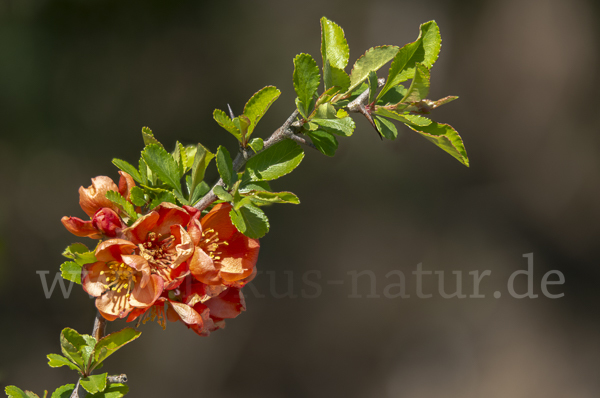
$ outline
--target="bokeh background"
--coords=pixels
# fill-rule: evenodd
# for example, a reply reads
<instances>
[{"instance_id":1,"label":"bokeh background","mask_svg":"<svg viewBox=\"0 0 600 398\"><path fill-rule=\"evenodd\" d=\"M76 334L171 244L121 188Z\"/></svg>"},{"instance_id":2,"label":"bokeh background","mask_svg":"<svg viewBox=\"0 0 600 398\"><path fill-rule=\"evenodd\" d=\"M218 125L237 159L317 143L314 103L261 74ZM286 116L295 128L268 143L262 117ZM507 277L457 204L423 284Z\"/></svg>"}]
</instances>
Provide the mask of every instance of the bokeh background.
<instances>
[{"instance_id":1,"label":"bokeh background","mask_svg":"<svg viewBox=\"0 0 600 398\"><path fill-rule=\"evenodd\" d=\"M106 370L129 374L132 397L198 396L203 397L558 397L585 398L600 395L600 359L598 305L600 214L600 139L598 117L599 5L591 0L285 1L99 0L0 0L0 344L0 386L12 384L38 392L76 381L70 370L47 368L45 354L59 351L58 336L64 326L90 333L94 315L93 303L76 285L66 301L58 291L46 300L36 270L56 271L63 260L59 253L75 239L58 222L63 215L83 216L76 191L97 175L118 176L110 161L114 157L136 162L142 147L140 128L148 125L169 149L178 139L185 144L201 143L213 150L222 143L235 152L235 141L212 120L212 111L230 104L237 113L256 90L274 84L284 92L258 127L257 134L266 138L293 111L292 57L304 51L319 59L319 18L324 15L342 25L351 48L351 63L369 47L384 44L402 45L417 38L419 24L435 18L441 29L444 47L432 73L432 99L457 94L460 99L435 111L433 119L453 125L462 134L472 163L469 169L404 127L398 140L381 142L367 122L358 118L355 136L341 140L335 159L309 151L299 170L272 185L298 194L303 204L268 208L272 231L261 241L260 275L253 284L262 297L247 291L248 311L208 338L200 338L180 324L143 326L143 338L107 360ZM430 299L416 298L413 271L420 262L429 271L463 271L463 290L472 294L470 271L492 271L480 287L486 298L443 299L437 291L437 278L425 277ZM524 253L534 253L534 288L538 299L514 299L507 294L506 283L511 273L527 266ZM541 296L540 279L549 269L562 271L567 283L550 289L566 296L553 300ZM383 297L384 288L398 279L385 276L396 269L406 273L409 299ZM357 287L363 298L352 298L351 271L373 270L378 298L368 298L370 281L361 279ZM321 271L321 294L316 298L301 298L316 291L301 279L309 271ZM288 289L288 276L295 297L275 298ZM344 280L344 285L327 285L327 280ZM518 289L527 288L522 277Z\"/></svg>"}]
</instances>

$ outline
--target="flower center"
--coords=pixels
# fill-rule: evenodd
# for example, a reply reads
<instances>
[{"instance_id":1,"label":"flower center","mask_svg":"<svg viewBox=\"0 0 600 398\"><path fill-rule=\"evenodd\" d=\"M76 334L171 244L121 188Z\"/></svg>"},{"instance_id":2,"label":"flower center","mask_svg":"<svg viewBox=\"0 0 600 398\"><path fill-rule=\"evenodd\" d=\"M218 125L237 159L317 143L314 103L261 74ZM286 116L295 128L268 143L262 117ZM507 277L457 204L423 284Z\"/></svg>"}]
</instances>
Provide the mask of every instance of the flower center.
<instances>
[{"instance_id":1,"label":"flower center","mask_svg":"<svg viewBox=\"0 0 600 398\"><path fill-rule=\"evenodd\" d=\"M171 235L163 239L162 235L153 232L149 232L146 240L143 244L139 244L140 252L141 256L145 258L148 262L156 268L167 268L174 262L176 255L174 248L175 237Z\"/></svg>"},{"instance_id":2,"label":"flower center","mask_svg":"<svg viewBox=\"0 0 600 398\"><path fill-rule=\"evenodd\" d=\"M100 275L106 275L106 281L104 284L105 288L121 293L123 289L127 290L125 297L129 297L134 284L137 282L137 278L135 274L136 271L132 268L123 263L120 263L116 261L107 262L108 270L100 271Z\"/></svg>"},{"instance_id":3,"label":"flower center","mask_svg":"<svg viewBox=\"0 0 600 398\"><path fill-rule=\"evenodd\" d=\"M223 241L219 239L218 232L214 231L211 227L210 229L203 230L202 239L198 245L214 260L220 260L222 252L218 250L219 246L223 245L227 246L229 244L227 241Z\"/></svg>"}]
</instances>

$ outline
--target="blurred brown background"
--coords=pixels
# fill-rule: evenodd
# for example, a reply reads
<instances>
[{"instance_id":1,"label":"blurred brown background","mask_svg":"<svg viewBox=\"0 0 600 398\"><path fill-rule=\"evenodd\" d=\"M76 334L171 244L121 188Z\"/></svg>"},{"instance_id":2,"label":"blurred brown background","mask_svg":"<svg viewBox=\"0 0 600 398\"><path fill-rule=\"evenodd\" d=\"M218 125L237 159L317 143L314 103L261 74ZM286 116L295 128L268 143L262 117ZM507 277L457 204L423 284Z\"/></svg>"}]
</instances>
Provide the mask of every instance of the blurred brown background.
<instances>
[{"instance_id":1,"label":"blurred brown background","mask_svg":"<svg viewBox=\"0 0 600 398\"><path fill-rule=\"evenodd\" d=\"M433 119L453 125L462 135L472 162L470 170L405 127L396 141L381 142L365 120L358 120L354 137L340 140L338 155L331 159L310 150L298 171L272 185L298 194L303 205L268 208L272 231L261 241L260 275L253 285L265 298L247 292L248 311L208 338L200 338L180 324L169 324L165 332L156 324L145 324L142 339L112 357L104 368L113 373L128 373L132 397L196 396L203 397L524 397L596 397L600 394L598 297L600 217L600 135L598 130L599 6L592 0L382 1L234 1L0 0L0 300L1 304L0 385L14 384L38 392L76 381L72 370L47 368L45 354L59 351L58 336L64 326L91 333L94 305L77 285L67 301L58 292L46 300L36 270L56 271L63 260L59 253L75 239L58 222L63 215L82 216L76 190L97 175L118 176L110 161L115 156L135 163L142 147L140 129L147 124L170 149L178 138L185 144L201 143L213 150L222 142L235 152L235 141L212 120L212 111L229 103L238 114L249 97L264 85L276 85L283 93L256 131L265 138L293 111L292 57L308 51L320 62L319 18L324 15L344 27L350 47L351 63L372 45L402 45L417 38L419 24L435 18L442 32L443 49L432 74L432 99L458 94L461 99L434 112ZM426 277L430 299L417 299L412 272L420 262L427 271L446 271L447 291L453 291L452 271L463 270L463 290L472 294L470 271L492 271L480 287L486 298L442 299L433 276ZM367 298L370 283L362 278L357 286L363 298L353 298L349 271L373 270L378 294L397 279L384 277L392 270L406 273L409 298ZM534 284L538 299L512 299L505 285L511 272L527 267L523 254L533 252L535 261ZM316 292L301 280L306 271L320 270L322 294L315 298L275 298L269 289L285 292L291 274L294 294ZM550 289L566 296L553 300L541 296L540 279L549 269L562 271L567 283ZM328 285L327 280L344 280L344 285Z\"/></svg>"}]
</instances>

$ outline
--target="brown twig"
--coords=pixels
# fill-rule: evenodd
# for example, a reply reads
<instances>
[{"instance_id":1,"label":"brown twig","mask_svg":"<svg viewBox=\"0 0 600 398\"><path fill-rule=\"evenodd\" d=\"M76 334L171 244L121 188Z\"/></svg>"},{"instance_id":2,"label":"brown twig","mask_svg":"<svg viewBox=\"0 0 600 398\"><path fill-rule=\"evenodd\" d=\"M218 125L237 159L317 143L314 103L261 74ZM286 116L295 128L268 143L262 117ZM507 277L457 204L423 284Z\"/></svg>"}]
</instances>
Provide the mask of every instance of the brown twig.
<instances>
[{"instance_id":1,"label":"brown twig","mask_svg":"<svg viewBox=\"0 0 600 398\"><path fill-rule=\"evenodd\" d=\"M294 122L298 115L298 111L296 109L288 118L281 127L280 127L264 142L263 149L256 153L250 148L240 148L240 151L233 161L233 168L234 172L238 172L246 163L252 157L264 151L273 145L285 139L291 139L297 142L316 149L313 144L297 134L297 133L302 126L295 123ZM219 179L217 183L213 187L210 192L205 195L194 207L202 211L217 199L216 195L213 191L214 187L224 185L223 180Z\"/></svg>"}]
</instances>

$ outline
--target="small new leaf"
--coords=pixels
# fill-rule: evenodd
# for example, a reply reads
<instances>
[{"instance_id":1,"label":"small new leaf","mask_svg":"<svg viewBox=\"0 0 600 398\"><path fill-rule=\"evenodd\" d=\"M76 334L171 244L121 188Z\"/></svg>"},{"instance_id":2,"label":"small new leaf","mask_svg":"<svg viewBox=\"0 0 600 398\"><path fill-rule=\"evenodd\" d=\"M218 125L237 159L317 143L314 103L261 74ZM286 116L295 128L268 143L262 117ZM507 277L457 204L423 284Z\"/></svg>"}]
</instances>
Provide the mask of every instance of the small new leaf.
<instances>
[{"instance_id":1,"label":"small new leaf","mask_svg":"<svg viewBox=\"0 0 600 398\"><path fill-rule=\"evenodd\" d=\"M319 68L311 55L302 53L296 56L294 60L294 65L293 82L295 91L306 113L310 113L313 98L318 88L320 81Z\"/></svg>"},{"instance_id":2,"label":"small new leaf","mask_svg":"<svg viewBox=\"0 0 600 398\"><path fill-rule=\"evenodd\" d=\"M321 129L329 133L347 137L351 136L355 128L355 124L352 118L348 116L341 119L312 119L311 122L315 123L321 127Z\"/></svg>"},{"instance_id":3,"label":"small new leaf","mask_svg":"<svg viewBox=\"0 0 600 398\"><path fill-rule=\"evenodd\" d=\"M250 125L245 139L246 143L258 123L273 103L279 96L281 92L275 86L266 86L252 96L245 106L243 114L250 120Z\"/></svg>"},{"instance_id":4,"label":"small new leaf","mask_svg":"<svg viewBox=\"0 0 600 398\"><path fill-rule=\"evenodd\" d=\"M367 79L371 71L376 71L386 64L388 62L393 59L399 49L397 46L381 46L369 49L366 53L357 60L354 65L350 77L350 86L346 93L349 93L353 91L366 79Z\"/></svg>"},{"instance_id":5,"label":"small new leaf","mask_svg":"<svg viewBox=\"0 0 600 398\"><path fill-rule=\"evenodd\" d=\"M82 266L74 262L70 261L64 263L60 265L61 275L63 279L79 284L81 284L81 278Z\"/></svg>"},{"instance_id":6,"label":"small new leaf","mask_svg":"<svg viewBox=\"0 0 600 398\"><path fill-rule=\"evenodd\" d=\"M210 162L210 161L216 156L200 144L198 144L194 160L192 167L191 182L190 189L191 197L195 192L197 186L202 182L204 178L205 172ZM194 200L189 200L192 202Z\"/></svg>"},{"instance_id":7,"label":"small new leaf","mask_svg":"<svg viewBox=\"0 0 600 398\"><path fill-rule=\"evenodd\" d=\"M397 138L398 132L394 124L390 121L384 118L379 116L375 116L374 121L380 134L384 137L391 140Z\"/></svg>"},{"instance_id":8,"label":"small new leaf","mask_svg":"<svg viewBox=\"0 0 600 398\"><path fill-rule=\"evenodd\" d=\"M214 195L215 194L221 200L227 202L232 202L234 199L232 195L228 192L222 187L223 186L218 185L213 188Z\"/></svg>"},{"instance_id":9,"label":"small new leaf","mask_svg":"<svg viewBox=\"0 0 600 398\"><path fill-rule=\"evenodd\" d=\"M241 142L242 140L241 134L239 130L235 126L231 118L223 111L219 109L215 109L213 113L213 117L216 122L223 128L233 135L237 139Z\"/></svg>"},{"instance_id":10,"label":"small new leaf","mask_svg":"<svg viewBox=\"0 0 600 398\"><path fill-rule=\"evenodd\" d=\"M137 220L137 214L133 205L122 196L119 192L113 191L107 191L106 194L106 198L117 205L133 220Z\"/></svg>"},{"instance_id":11,"label":"small new leaf","mask_svg":"<svg viewBox=\"0 0 600 398\"><path fill-rule=\"evenodd\" d=\"M341 70L345 68L349 59L349 48L342 28L338 25L325 17L321 17L321 52L324 66L328 62L332 66Z\"/></svg>"},{"instance_id":12,"label":"small new leaf","mask_svg":"<svg viewBox=\"0 0 600 398\"><path fill-rule=\"evenodd\" d=\"M147 203L143 189L138 186L136 186L131 189L130 194L130 199L133 205L138 206L143 206Z\"/></svg>"},{"instance_id":13,"label":"small new leaf","mask_svg":"<svg viewBox=\"0 0 600 398\"><path fill-rule=\"evenodd\" d=\"M260 137L259 139L258 137L251 140L248 145L252 148L252 150L256 153L263 149L264 143L264 142Z\"/></svg>"},{"instance_id":14,"label":"small new leaf","mask_svg":"<svg viewBox=\"0 0 600 398\"><path fill-rule=\"evenodd\" d=\"M152 144L155 144L161 147L163 147L163 146L154 136L151 129L148 127L143 127L142 130L142 134L145 146Z\"/></svg>"},{"instance_id":15,"label":"small new leaf","mask_svg":"<svg viewBox=\"0 0 600 398\"><path fill-rule=\"evenodd\" d=\"M48 364L51 367L55 368L59 367L66 366L73 370L77 371L81 373L83 372L81 368L72 362L67 358L58 354L48 354L47 357L49 361Z\"/></svg>"}]
</instances>

